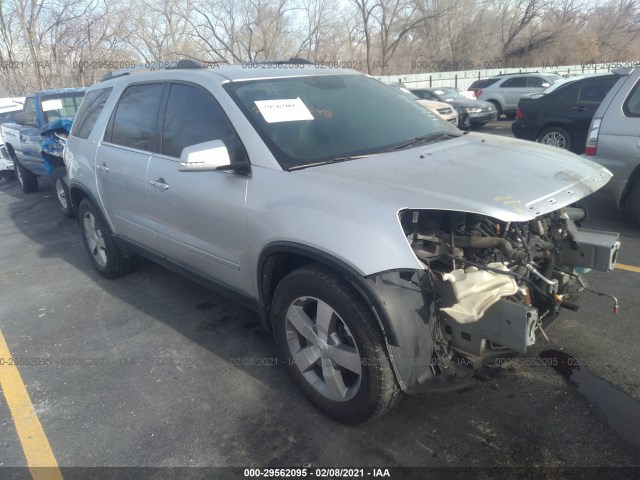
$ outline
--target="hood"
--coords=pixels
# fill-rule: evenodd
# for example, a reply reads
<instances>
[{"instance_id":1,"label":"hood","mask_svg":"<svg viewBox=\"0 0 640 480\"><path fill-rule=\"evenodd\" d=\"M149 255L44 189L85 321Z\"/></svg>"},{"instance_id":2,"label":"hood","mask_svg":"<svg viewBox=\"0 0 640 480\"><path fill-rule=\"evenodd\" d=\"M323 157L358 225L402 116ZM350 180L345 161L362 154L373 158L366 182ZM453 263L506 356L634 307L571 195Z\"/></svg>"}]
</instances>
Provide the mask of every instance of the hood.
<instances>
[{"instance_id":1,"label":"hood","mask_svg":"<svg viewBox=\"0 0 640 480\"><path fill-rule=\"evenodd\" d=\"M418 99L417 102L423 106L431 110L441 109L446 108L453 108L451 107L453 106L448 103L430 100L422 99Z\"/></svg>"},{"instance_id":2,"label":"hood","mask_svg":"<svg viewBox=\"0 0 640 480\"><path fill-rule=\"evenodd\" d=\"M447 103L457 108L481 108L485 110L490 108L494 108L493 105L489 102L481 100L461 99L457 99L447 102Z\"/></svg>"},{"instance_id":3,"label":"hood","mask_svg":"<svg viewBox=\"0 0 640 480\"><path fill-rule=\"evenodd\" d=\"M348 189L352 193L371 197L373 205L383 203L397 210L408 208L459 211L487 215L503 221L527 221L577 201L600 188L613 176L606 168L569 152L537 143L484 134L471 133L460 137L432 144L345 162L307 168L294 172L338 190Z\"/></svg>"}]
</instances>

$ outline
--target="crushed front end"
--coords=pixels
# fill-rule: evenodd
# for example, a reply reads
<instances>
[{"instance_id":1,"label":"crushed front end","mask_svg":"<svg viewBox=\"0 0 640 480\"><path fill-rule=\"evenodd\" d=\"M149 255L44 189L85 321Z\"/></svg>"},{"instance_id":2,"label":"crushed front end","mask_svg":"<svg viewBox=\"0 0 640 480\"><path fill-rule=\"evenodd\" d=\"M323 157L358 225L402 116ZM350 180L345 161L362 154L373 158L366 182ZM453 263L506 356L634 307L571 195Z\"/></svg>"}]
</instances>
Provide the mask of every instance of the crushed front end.
<instances>
[{"instance_id":1,"label":"crushed front end","mask_svg":"<svg viewBox=\"0 0 640 480\"><path fill-rule=\"evenodd\" d=\"M523 353L535 342L538 334L545 336L544 328L562 309L577 310L580 294L589 288L583 275L591 269L606 271L613 269L620 244L617 233L589 230L579 226L586 216L586 210L579 208L563 208L524 222L509 222L473 213L425 210L404 210L398 215L408 242L416 256L424 266L424 271L397 275L382 282L387 286L395 283L406 291L420 292L424 302L422 306L408 305L414 312L420 312L426 338L414 340L429 345L432 351L430 358L414 359L413 364L407 367L406 359L398 358L399 374L407 380L407 390L437 384L459 374L461 363L476 369L504 354ZM423 356L429 349L424 345L418 349ZM416 327L409 332L418 333L420 328Z\"/></svg>"},{"instance_id":2,"label":"crushed front end","mask_svg":"<svg viewBox=\"0 0 640 480\"><path fill-rule=\"evenodd\" d=\"M583 274L592 269L607 271L613 269L620 244L617 233L595 231L581 228L575 225L586 217L586 211L578 208L564 208L527 222L504 222L481 215L454 212L406 211L401 214L401 222L410 244L417 257L426 265L429 283L424 287L433 291L446 336L452 349L476 362L504 348L523 353L535 342L536 333L563 308L577 311L579 294L587 287Z\"/></svg>"}]
</instances>

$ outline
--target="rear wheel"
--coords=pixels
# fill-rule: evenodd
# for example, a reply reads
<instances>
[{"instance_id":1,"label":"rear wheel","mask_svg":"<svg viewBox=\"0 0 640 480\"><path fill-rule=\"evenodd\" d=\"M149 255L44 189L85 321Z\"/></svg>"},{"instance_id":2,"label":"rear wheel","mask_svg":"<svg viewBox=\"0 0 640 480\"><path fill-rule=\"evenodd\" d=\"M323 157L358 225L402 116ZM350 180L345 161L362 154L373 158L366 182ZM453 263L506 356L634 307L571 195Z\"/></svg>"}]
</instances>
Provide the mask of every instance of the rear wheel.
<instances>
[{"instance_id":1,"label":"rear wheel","mask_svg":"<svg viewBox=\"0 0 640 480\"><path fill-rule=\"evenodd\" d=\"M80 203L78 210L78 220L82 231L84 244L91 261L98 272L106 278L115 278L129 273L133 267L134 258L124 254L113 240L109 227L101 214L95 206L89 199L85 198Z\"/></svg>"},{"instance_id":2,"label":"rear wheel","mask_svg":"<svg viewBox=\"0 0 640 480\"><path fill-rule=\"evenodd\" d=\"M66 167L59 167L53 170L52 179L54 188L59 209L64 216L71 218L75 215L71 205L68 187L64 178L66 175Z\"/></svg>"},{"instance_id":3,"label":"rear wheel","mask_svg":"<svg viewBox=\"0 0 640 480\"><path fill-rule=\"evenodd\" d=\"M560 127L556 126L552 126L542 131L537 139L541 143L559 148L568 150L572 147L572 142L570 134L564 129Z\"/></svg>"},{"instance_id":4,"label":"rear wheel","mask_svg":"<svg viewBox=\"0 0 640 480\"><path fill-rule=\"evenodd\" d=\"M31 193L37 191L38 187L37 176L22 166L19 161L15 158L13 158L15 173L23 193Z\"/></svg>"},{"instance_id":5,"label":"rear wheel","mask_svg":"<svg viewBox=\"0 0 640 480\"><path fill-rule=\"evenodd\" d=\"M630 213L635 222L640 225L640 181L635 181L637 182L633 185L628 198L627 203Z\"/></svg>"},{"instance_id":6,"label":"rear wheel","mask_svg":"<svg viewBox=\"0 0 640 480\"><path fill-rule=\"evenodd\" d=\"M310 264L293 271L282 280L276 290L272 307L272 320L281 356L295 382L309 400L319 409L336 420L348 424L356 424L375 419L389 410L397 403L401 395L385 349L382 334L369 308L363 300L344 279L332 271L318 264Z\"/></svg>"}]
</instances>

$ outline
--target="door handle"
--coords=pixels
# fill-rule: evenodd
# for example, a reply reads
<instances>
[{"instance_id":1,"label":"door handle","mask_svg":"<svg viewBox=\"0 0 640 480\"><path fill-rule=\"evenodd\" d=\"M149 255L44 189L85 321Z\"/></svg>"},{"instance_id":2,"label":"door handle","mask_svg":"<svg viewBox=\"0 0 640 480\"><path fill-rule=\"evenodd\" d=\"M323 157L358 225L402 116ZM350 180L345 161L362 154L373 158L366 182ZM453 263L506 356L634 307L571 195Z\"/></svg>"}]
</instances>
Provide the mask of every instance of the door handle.
<instances>
[{"instance_id":1,"label":"door handle","mask_svg":"<svg viewBox=\"0 0 640 480\"><path fill-rule=\"evenodd\" d=\"M166 181L162 178L160 178L156 180L152 180L148 183L154 187L159 189L160 190L164 191L169 189L169 185L164 182Z\"/></svg>"},{"instance_id":2,"label":"door handle","mask_svg":"<svg viewBox=\"0 0 640 480\"><path fill-rule=\"evenodd\" d=\"M585 106L577 106L572 108L574 109L572 110L581 111L586 111L587 109L587 107Z\"/></svg>"},{"instance_id":3,"label":"door handle","mask_svg":"<svg viewBox=\"0 0 640 480\"><path fill-rule=\"evenodd\" d=\"M108 172L109 170L109 169L104 161L102 164L100 164L96 165L96 169L101 171Z\"/></svg>"}]
</instances>

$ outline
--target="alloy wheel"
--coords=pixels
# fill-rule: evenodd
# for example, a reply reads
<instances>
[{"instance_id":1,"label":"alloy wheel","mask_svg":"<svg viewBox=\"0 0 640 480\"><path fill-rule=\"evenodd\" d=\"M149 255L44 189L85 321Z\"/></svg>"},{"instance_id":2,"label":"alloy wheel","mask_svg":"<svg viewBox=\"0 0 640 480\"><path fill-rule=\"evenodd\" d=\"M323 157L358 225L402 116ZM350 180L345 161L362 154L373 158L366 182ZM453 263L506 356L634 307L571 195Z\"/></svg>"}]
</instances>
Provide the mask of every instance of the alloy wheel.
<instances>
[{"instance_id":1,"label":"alloy wheel","mask_svg":"<svg viewBox=\"0 0 640 480\"><path fill-rule=\"evenodd\" d=\"M344 321L330 305L320 299L312 297L299 297L291 303L286 315L286 338L292 360L310 386L327 399L338 402L350 401L358 392L362 376L362 362L359 351L352 335Z\"/></svg>"},{"instance_id":2,"label":"alloy wheel","mask_svg":"<svg viewBox=\"0 0 640 480\"><path fill-rule=\"evenodd\" d=\"M105 267L107 263L107 258L105 242L103 236L103 234L100 228L97 224L95 216L89 211L86 211L83 216L83 227L88 248L89 251L96 263L101 267Z\"/></svg>"}]
</instances>

